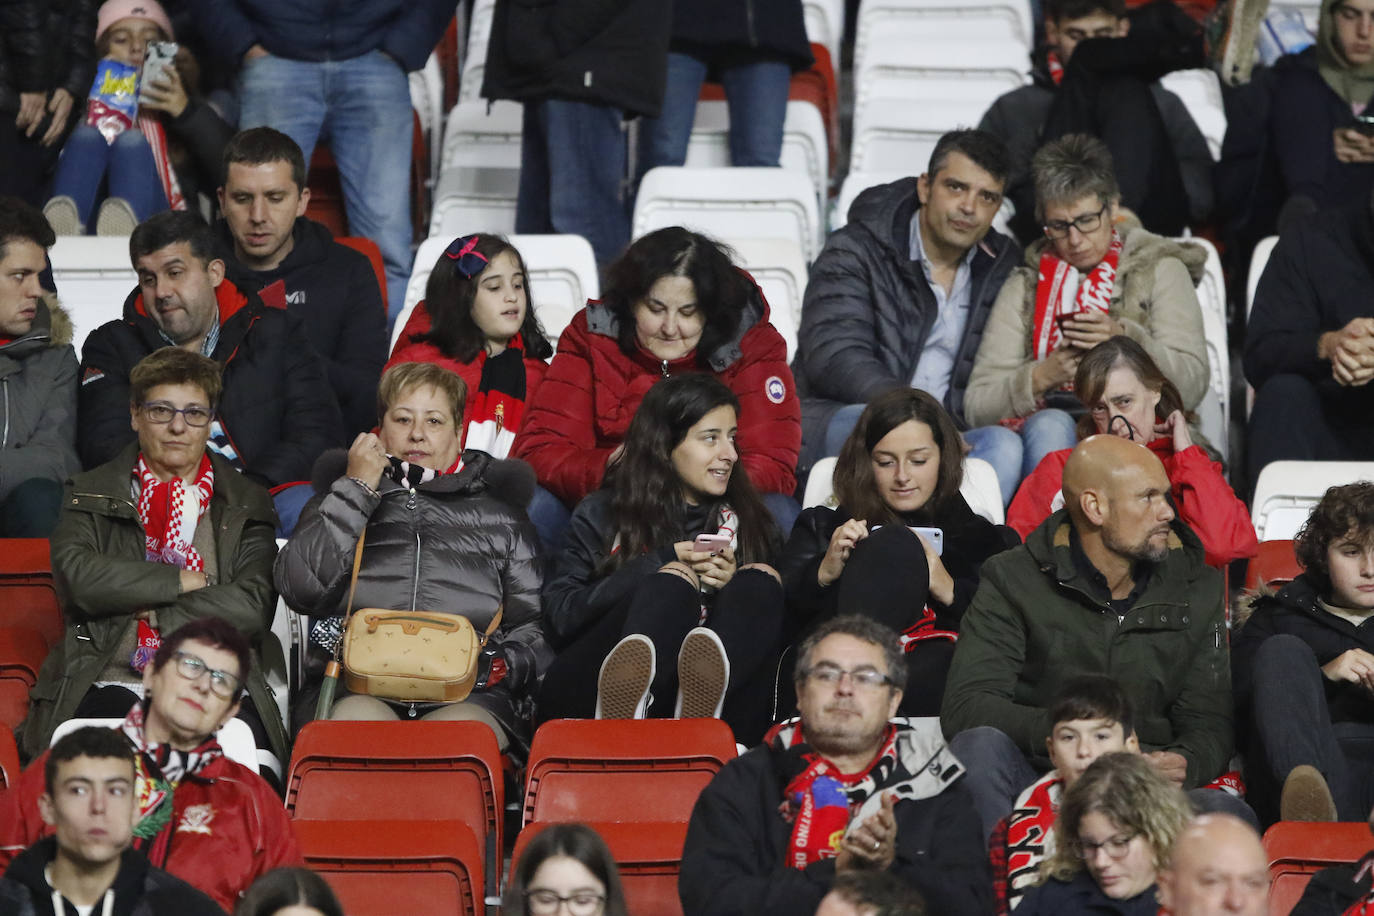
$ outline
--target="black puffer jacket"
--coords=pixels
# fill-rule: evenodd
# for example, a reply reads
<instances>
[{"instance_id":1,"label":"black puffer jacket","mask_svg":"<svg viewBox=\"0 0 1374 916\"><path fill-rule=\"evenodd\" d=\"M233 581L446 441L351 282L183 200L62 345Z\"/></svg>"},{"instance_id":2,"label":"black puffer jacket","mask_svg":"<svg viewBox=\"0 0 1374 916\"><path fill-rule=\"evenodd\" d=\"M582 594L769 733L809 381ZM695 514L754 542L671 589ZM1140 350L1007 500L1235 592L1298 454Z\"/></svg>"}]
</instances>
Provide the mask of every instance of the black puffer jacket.
<instances>
[{"instance_id":1,"label":"black puffer jacket","mask_svg":"<svg viewBox=\"0 0 1374 916\"><path fill-rule=\"evenodd\" d=\"M0 0L0 111L17 112L21 92L48 92L60 88L68 91L78 107L86 97L95 73L95 30L97 9L101 4L95 0Z\"/></svg>"},{"instance_id":2,"label":"black puffer jacket","mask_svg":"<svg viewBox=\"0 0 1374 916\"><path fill-rule=\"evenodd\" d=\"M746 55L750 58L766 57L785 61L795 70L806 69L813 61L805 28L802 0L673 0L672 50L712 60L717 53Z\"/></svg>"},{"instance_id":3,"label":"black puffer jacket","mask_svg":"<svg viewBox=\"0 0 1374 916\"><path fill-rule=\"evenodd\" d=\"M484 452L466 451L462 471L440 476L410 492L384 476L376 496L345 475L348 453L336 449L319 458L313 480L317 494L303 510L293 535L278 556L274 574L281 594L294 610L319 616L345 613L356 541L365 527L367 534L353 607L461 612L479 633L485 632L499 606L503 619L491 639L508 663L508 675L494 687L474 692L467 700L485 707L516 737L528 729L527 699L552 657L543 635L539 599L541 580L537 536L524 511L535 484L533 472L523 461L494 459Z\"/></svg>"},{"instance_id":4,"label":"black puffer jacket","mask_svg":"<svg viewBox=\"0 0 1374 916\"><path fill-rule=\"evenodd\" d=\"M910 259L911 221L919 206L916 178L909 178L863 191L850 207L848 224L832 234L812 268L805 295L793 370L802 399L803 445L801 466L805 467L821 456L817 453L833 411L847 404L866 403L880 392L910 386L937 313L936 301L920 264ZM964 392L990 311L1005 278L1021 261L1021 250L1011 239L991 230L979 244L972 263L971 307L944 406L962 425Z\"/></svg>"},{"instance_id":5,"label":"black puffer jacket","mask_svg":"<svg viewBox=\"0 0 1374 916\"><path fill-rule=\"evenodd\" d=\"M631 115L658 116L664 95L671 18L665 15L664 0L503 0L496 4L481 93L484 98L535 101L551 98L591 102L617 107Z\"/></svg>"}]
</instances>

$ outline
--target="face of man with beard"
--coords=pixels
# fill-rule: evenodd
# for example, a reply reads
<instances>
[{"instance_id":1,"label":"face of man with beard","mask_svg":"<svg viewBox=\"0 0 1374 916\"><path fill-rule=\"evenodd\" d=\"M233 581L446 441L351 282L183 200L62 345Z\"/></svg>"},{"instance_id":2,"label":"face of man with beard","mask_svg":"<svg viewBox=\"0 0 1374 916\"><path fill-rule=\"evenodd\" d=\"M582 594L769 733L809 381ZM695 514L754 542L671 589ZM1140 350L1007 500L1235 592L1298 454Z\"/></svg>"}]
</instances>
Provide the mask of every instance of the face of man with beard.
<instances>
[{"instance_id":1,"label":"face of man with beard","mask_svg":"<svg viewBox=\"0 0 1374 916\"><path fill-rule=\"evenodd\" d=\"M890 682L885 654L881 646L843 633L835 633L821 640L805 660L804 674L798 685L798 706L804 734L808 743L827 758L848 757L861 758L861 766L876 754L890 718L895 715L902 695L901 687Z\"/></svg>"},{"instance_id":2,"label":"face of man with beard","mask_svg":"<svg viewBox=\"0 0 1374 916\"><path fill-rule=\"evenodd\" d=\"M1132 462L1115 468L1106 491L1105 511L1101 526L1103 544L1114 553L1131 561L1142 560L1158 562L1167 554L1170 523L1175 517L1175 512L1169 501L1170 484L1161 464L1157 461Z\"/></svg>"}]
</instances>

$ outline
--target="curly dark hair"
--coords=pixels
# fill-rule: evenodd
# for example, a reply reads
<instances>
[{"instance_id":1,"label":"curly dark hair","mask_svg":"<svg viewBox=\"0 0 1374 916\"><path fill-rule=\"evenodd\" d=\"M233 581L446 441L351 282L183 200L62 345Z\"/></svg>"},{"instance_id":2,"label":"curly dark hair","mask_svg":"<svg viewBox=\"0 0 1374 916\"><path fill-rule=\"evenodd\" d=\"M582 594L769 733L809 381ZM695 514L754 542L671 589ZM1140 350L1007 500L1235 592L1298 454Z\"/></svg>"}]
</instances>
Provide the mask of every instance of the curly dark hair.
<instances>
[{"instance_id":1,"label":"curly dark hair","mask_svg":"<svg viewBox=\"0 0 1374 916\"><path fill-rule=\"evenodd\" d=\"M1354 540L1362 545L1374 544L1374 482L1361 481L1329 488L1314 508L1295 538L1295 553L1298 560L1323 594L1329 593L1331 587L1328 551L1333 544L1344 539Z\"/></svg>"}]
</instances>

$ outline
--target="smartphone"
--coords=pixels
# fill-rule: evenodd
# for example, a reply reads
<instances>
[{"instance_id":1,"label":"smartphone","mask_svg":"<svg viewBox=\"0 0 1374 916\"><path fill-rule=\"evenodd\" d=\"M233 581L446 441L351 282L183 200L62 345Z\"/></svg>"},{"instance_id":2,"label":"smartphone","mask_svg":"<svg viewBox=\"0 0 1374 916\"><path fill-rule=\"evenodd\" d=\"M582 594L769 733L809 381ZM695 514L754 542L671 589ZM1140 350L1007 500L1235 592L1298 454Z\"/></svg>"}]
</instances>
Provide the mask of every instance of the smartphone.
<instances>
[{"instance_id":1,"label":"smartphone","mask_svg":"<svg viewBox=\"0 0 1374 916\"><path fill-rule=\"evenodd\" d=\"M698 535L695 539L693 548L694 552L715 555L719 553L724 549L729 547L732 539L729 535L703 533Z\"/></svg>"},{"instance_id":2,"label":"smartphone","mask_svg":"<svg viewBox=\"0 0 1374 916\"><path fill-rule=\"evenodd\" d=\"M1362 134L1369 136L1374 136L1374 116L1362 114L1356 118L1355 129Z\"/></svg>"},{"instance_id":3,"label":"smartphone","mask_svg":"<svg viewBox=\"0 0 1374 916\"><path fill-rule=\"evenodd\" d=\"M147 48L140 81L140 100L142 95L142 87L154 81L161 80L168 67L174 66L174 61L180 46L175 42L150 42Z\"/></svg>"},{"instance_id":4,"label":"smartphone","mask_svg":"<svg viewBox=\"0 0 1374 916\"><path fill-rule=\"evenodd\" d=\"M908 526L910 530L925 539L932 547L937 556L943 556L943 530L940 528L930 527Z\"/></svg>"}]
</instances>

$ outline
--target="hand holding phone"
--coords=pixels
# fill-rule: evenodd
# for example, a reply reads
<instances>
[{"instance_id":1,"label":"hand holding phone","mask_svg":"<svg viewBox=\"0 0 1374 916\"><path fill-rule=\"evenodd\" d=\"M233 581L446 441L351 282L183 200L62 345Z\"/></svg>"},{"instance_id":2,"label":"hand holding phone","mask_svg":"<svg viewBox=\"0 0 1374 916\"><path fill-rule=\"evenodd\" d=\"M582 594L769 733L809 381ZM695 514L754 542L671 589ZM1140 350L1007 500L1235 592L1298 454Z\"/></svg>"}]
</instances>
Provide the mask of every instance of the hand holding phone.
<instances>
[{"instance_id":1,"label":"hand holding phone","mask_svg":"<svg viewBox=\"0 0 1374 916\"><path fill-rule=\"evenodd\" d=\"M728 535L703 533L697 536L693 546L694 552L715 555L730 546L732 538Z\"/></svg>"},{"instance_id":2,"label":"hand holding phone","mask_svg":"<svg viewBox=\"0 0 1374 916\"><path fill-rule=\"evenodd\" d=\"M175 42L150 42L147 47L142 72L139 79L140 95L140 102L144 93L144 87L153 82L163 80L168 68L174 66L174 61L180 46Z\"/></svg>"}]
</instances>

